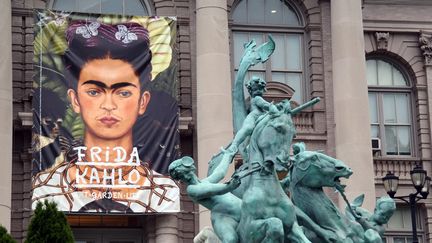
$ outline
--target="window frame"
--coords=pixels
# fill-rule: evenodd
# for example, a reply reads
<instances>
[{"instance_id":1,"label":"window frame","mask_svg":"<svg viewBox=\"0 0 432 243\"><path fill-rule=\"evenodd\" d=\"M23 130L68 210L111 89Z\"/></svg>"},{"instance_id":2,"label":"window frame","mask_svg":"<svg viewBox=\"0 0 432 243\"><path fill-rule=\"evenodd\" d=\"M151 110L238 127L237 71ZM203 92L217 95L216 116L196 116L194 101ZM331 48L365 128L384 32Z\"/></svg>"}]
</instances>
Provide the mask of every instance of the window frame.
<instances>
[{"instance_id":1,"label":"window frame","mask_svg":"<svg viewBox=\"0 0 432 243\"><path fill-rule=\"evenodd\" d=\"M144 15L141 16L152 16L154 15L154 11L152 7L149 3L148 1L144 0L138 0L143 6L147 11L147 15L142 14ZM48 7L49 9L53 9L54 3L57 0L50 0L48 3ZM99 9L99 13L94 13L97 14L112 14L110 13L102 13L101 8ZM68 0L71 1L75 1L75 8L77 8L77 1L79 0ZM124 5L123 6L123 11L122 15L128 15L130 14L125 14ZM60 11L62 10L58 10L56 11ZM98 1L103 1L101 0L100 0Z\"/></svg>"},{"instance_id":2,"label":"window frame","mask_svg":"<svg viewBox=\"0 0 432 243\"><path fill-rule=\"evenodd\" d=\"M292 73L301 74L300 83L300 91L295 92L301 92L301 97L300 104L304 102L308 99L308 87L307 83L308 71L307 61L308 57L306 41L306 28L304 16L299 10L298 6L290 1L282 0L283 4L287 5L296 15L299 20L299 25L294 26L286 24L277 25L263 24L256 24L236 23L233 18L233 14L236 8L242 0L238 0L233 3L229 16L230 20L229 22L230 38L230 55L232 71L232 80L235 81L235 74L238 69L236 66L239 64L234 62L234 33L256 33L263 34L267 41L267 34L294 34L300 36L300 50L301 58L300 62L301 66L301 71L289 71L277 69L272 69L271 57L268 59L264 65L264 79L268 82L276 82L288 85L286 84L272 79L272 72L279 73ZM277 45L276 50L277 52Z\"/></svg>"},{"instance_id":3,"label":"window frame","mask_svg":"<svg viewBox=\"0 0 432 243\"><path fill-rule=\"evenodd\" d=\"M416 132L417 131L416 124L415 94L413 91L413 82L404 66L391 58L384 56L375 56L366 57L366 61L373 60L386 62L401 73L407 83L407 86L381 85L368 85L368 95L372 93L377 95L377 115L378 123L373 123L369 121L370 126L375 125L379 127L379 137L381 141L381 149L378 157L399 158L411 158L416 157L417 153L418 144ZM386 94L407 94L409 103L410 135L411 142L410 145L410 155L388 154L386 147L387 143L385 135L385 126L406 126L408 125L395 123L396 124L387 124L383 121L384 117L384 111L383 96ZM375 153L373 157L376 157Z\"/></svg>"},{"instance_id":4,"label":"window frame","mask_svg":"<svg viewBox=\"0 0 432 243\"><path fill-rule=\"evenodd\" d=\"M426 215L424 204L420 203L422 204L417 204L416 209L416 218L417 232L417 236L419 240L419 242L425 243L427 226L425 223L425 220L424 215ZM389 228L388 224L386 224L386 229L384 234L384 238L387 240L382 242L390 243L394 243L394 238L399 238L397 237L406 238L412 238L412 229L410 228ZM410 209L408 205L404 203L397 203L396 206L397 209L403 209L409 211L410 211ZM410 217L410 221L411 223L411 219Z\"/></svg>"}]
</instances>

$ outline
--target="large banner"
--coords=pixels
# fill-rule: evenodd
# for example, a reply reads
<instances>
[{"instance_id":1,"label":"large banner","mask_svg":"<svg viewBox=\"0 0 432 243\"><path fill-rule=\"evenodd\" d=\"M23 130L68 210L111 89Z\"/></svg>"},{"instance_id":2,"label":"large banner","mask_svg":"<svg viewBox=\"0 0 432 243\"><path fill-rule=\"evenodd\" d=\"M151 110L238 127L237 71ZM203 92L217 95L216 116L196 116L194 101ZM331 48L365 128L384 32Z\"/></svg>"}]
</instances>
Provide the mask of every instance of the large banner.
<instances>
[{"instance_id":1,"label":"large banner","mask_svg":"<svg viewBox=\"0 0 432 243\"><path fill-rule=\"evenodd\" d=\"M168 164L178 156L179 150L177 88L176 83L176 59L174 49L176 30L175 17L149 17L83 14L35 10L34 67L35 71L33 105L34 116L33 139L34 155L32 165L33 209L37 201L48 199L56 202L60 210L70 212L137 213L155 212L179 212L179 188L167 174Z\"/></svg>"}]
</instances>

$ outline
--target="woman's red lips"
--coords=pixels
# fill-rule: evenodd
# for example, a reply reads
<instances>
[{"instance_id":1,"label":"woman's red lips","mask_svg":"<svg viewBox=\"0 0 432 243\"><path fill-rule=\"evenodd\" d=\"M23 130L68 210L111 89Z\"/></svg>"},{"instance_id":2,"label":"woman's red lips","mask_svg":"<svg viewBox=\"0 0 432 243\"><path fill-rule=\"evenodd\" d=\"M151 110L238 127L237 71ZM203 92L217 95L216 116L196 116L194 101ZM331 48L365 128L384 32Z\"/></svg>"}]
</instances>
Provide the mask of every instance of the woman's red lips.
<instances>
[{"instance_id":1,"label":"woman's red lips","mask_svg":"<svg viewBox=\"0 0 432 243\"><path fill-rule=\"evenodd\" d=\"M100 122L106 125L111 126L118 122L119 120L113 117L104 117L98 120L100 121Z\"/></svg>"}]
</instances>

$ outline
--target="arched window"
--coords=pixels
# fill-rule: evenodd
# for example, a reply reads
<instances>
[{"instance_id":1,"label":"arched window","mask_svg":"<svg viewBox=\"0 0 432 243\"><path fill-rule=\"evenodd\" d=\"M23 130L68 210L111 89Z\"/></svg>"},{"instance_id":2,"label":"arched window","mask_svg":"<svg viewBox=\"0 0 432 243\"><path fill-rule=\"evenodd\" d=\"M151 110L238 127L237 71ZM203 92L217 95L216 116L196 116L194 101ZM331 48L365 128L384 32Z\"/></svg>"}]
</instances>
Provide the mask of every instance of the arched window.
<instances>
[{"instance_id":1,"label":"arched window","mask_svg":"<svg viewBox=\"0 0 432 243\"><path fill-rule=\"evenodd\" d=\"M56 10L76 12L96 13L113 14L132 15L136 15L145 16L150 15L149 9L150 9L146 2L139 0L51 0L49 8Z\"/></svg>"},{"instance_id":2,"label":"arched window","mask_svg":"<svg viewBox=\"0 0 432 243\"><path fill-rule=\"evenodd\" d=\"M378 138L381 142L381 155L399 155L412 156L414 151L413 136L413 121L411 95L411 84L406 74L402 72L400 67L394 63L380 58L367 59L367 79L369 90L369 106L371 125L371 130L372 138Z\"/></svg>"},{"instance_id":3,"label":"arched window","mask_svg":"<svg viewBox=\"0 0 432 243\"><path fill-rule=\"evenodd\" d=\"M237 71L241 56L244 50L243 44L253 39L257 42L257 46L267 41L268 34L271 34L276 43L276 50L268 61L264 64L259 64L251 68L248 74L247 79L254 75L263 78L268 82L273 81L284 83L292 88L295 92L292 99L298 103L302 103L304 98L304 54L303 41L304 25L301 17L296 9L286 1L276 0L241 0L234 8L232 14L233 23L232 28L234 70Z\"/></svg>"}]
</instances>

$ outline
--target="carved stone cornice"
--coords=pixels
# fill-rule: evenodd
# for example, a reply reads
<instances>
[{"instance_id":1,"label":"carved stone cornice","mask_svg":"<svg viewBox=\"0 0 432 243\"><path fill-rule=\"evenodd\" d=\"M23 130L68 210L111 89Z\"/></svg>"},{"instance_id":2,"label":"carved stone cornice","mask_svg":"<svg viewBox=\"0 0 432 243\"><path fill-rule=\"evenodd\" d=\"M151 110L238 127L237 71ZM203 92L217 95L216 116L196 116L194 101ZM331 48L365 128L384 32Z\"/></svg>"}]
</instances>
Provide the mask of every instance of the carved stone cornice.
<instances>
[{"instance_id":1,"label":"carved stone cornice","mask_svg":"<svg viewBox=\"0 0 432 243\"><path fill-rule=\"evenodd\" d=\"M425 58L425 65L431 65L432 67L432 32L428 32L422 31L421 30L419 40L420 48L422 51Z\"/></svg>"},{"instance_id":2,"label":"carved stone cornice","mask_svg":"<svg viewBox=\"0 0 432 243\"><path fill-rule=\"evenodd\" d=\"M377 50L388 50L388 43L390 35L389 32L376 32L375 34L377 46Z\"/></svg>"}]
</instances>

